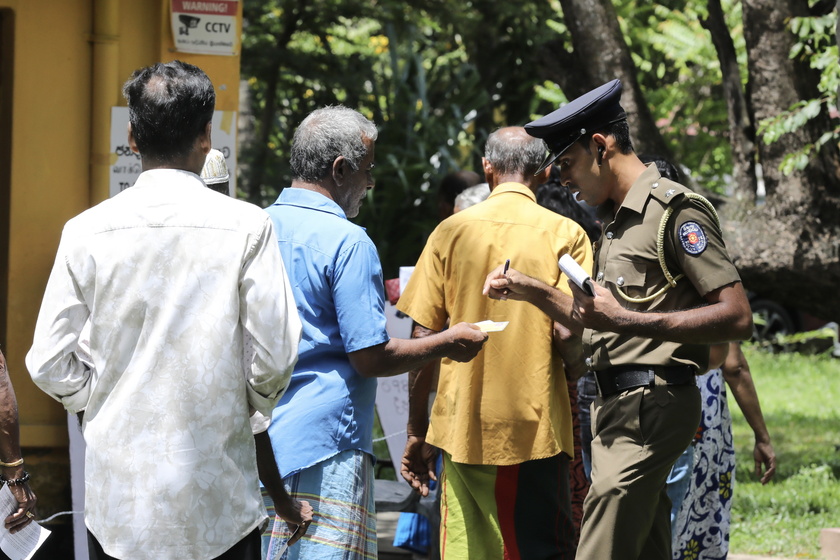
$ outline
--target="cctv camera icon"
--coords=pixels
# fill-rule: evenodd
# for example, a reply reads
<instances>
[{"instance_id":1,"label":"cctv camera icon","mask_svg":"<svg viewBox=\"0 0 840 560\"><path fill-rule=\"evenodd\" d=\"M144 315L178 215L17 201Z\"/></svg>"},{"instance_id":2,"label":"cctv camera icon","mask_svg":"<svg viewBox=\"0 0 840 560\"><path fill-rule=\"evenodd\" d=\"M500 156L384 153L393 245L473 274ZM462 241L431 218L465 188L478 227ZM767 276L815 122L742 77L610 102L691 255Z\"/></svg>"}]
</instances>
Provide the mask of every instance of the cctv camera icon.
<instances>
[{"instance_id":1,"label":"cctv camera icon","mask_svg":"<svg viewBox=\"0 0 840 560\"><path fill-rule=\"evenodd\" d=\"M184 14L178 15L179 20L183 27L180 30L180 34L187 35L189 34L189 29L193 29L197 27L200 21L199 17L192 16Z\"/></svg>"}]
</instances>

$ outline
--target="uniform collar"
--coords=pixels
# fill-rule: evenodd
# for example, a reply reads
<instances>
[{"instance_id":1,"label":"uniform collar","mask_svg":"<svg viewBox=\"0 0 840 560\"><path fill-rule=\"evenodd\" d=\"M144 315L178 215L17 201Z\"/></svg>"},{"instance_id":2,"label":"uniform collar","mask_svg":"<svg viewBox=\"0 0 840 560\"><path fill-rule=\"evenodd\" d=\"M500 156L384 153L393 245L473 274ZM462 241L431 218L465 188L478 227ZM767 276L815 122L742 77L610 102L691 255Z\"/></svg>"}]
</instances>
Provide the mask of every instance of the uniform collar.
<instances>
[{"instance_id":1,"label":"uniform collar","mask_svg":"<svg viewBox=\"0 0 840 560\"><path fill-rule=\"evenodd\" d=\"M506 182L498 185L491 191L490 198L505 193L517 193L526 196L536 203L536 196L531 189L521 183L513 182Z\"/></svg>"},{"instance_id":2,"label":"uniform collar","mask_svg":"<svg viewBox=\"0 0 840 560\"><path fill-rule=\"evenodd\" d=\"M651 192L652 185L662 178L655 164L649 164L644 172L635 180L627 194L619 210L624 209L633 211L638 214L642 214ZM613 219L612 210L614 207L613 203L608 202L598 207L598 215L602 220Z\"/></svg>"}]
</instances>

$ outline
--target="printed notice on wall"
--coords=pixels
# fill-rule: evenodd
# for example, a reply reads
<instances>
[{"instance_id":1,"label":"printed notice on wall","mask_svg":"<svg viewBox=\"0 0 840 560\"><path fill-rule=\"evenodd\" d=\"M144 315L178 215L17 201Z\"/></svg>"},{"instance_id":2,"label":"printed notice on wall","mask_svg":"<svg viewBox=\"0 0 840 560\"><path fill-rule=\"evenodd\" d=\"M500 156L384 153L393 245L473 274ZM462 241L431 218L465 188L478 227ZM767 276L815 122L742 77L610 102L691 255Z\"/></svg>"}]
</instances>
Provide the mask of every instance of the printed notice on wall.
<instances>
[{"instance_id":1,"label":"printed notice on wall","mask_svg":"<svg viewBox=\"0 0 840 560\"><path fill-rule=\"evenodd\" d=\"M406 440L406 426L408 419L408 372L394 376L379 378L375 404L393 466L396 472L400 472L402 455ZM389 335L393 338L411 338L412 320L407 316L398 314L396 307L387 302L385 303L386 328Z\"/></svg>"},{"instance_id":2,"label":"printed notice on wall","mask_svg":"<svg viewBox=\"0 0 840 560\"><path fill-rule=\"evenodd\" d=\"M220 55L236 55L239 50L239 41L237 23L238 0L172 0L172 30L176 50L181 52Z\"/></svg>"},{"instance_id":3,"label":"printed notice on wall","mask_svg":"<svg viewBox=\"0 0 840 560\"><path fill-rule=\"evenodd\" d=\"M133 185L142 171L142 165L140 155L132 152L128 144L127 133L129 118L128 107L112 107L111 122L111 152L110 193L111 197ZM211 139L213 148L221 151L225 157L230 177L230 194L234 195L236 187L236 168L237 164L236 143L236 133L237 113L233 111L215 111L212 123Z\"/></svg>"}]
</instances>

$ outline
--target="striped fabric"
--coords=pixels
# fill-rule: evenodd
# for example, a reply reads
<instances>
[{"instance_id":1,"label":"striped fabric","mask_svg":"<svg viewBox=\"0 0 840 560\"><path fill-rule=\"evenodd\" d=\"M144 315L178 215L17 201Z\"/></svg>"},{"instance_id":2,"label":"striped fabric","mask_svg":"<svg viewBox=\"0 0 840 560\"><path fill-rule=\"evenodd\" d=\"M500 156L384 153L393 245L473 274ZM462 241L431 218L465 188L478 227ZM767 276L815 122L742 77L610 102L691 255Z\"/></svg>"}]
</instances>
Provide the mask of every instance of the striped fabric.
<instances>
[{"instance_id":1,"label":"striped fabric","mask_svg":"<svg viewBox=\"0 0 840 560\"><path fill-rule=\"evenodd\" d=\"M362 451L349 450L284 479L287 490L294 498L308 501L314 509L314 519L305 536L287 550L283 556L275 557L290 536L286 523L276 516L270 499L263 489L264 501L272 519L263 535L263 557L267 560L377 560L376 519L374 508L374 475L372 458Z\"/></svg>"},{"instance_id":2,"label":"striped fabric","mask_svg":"<svg viewBox=\"0 0 840 560\"><path fill-rule=\"evenodd\" d=\"M441 525L441 560L448 560L562 560L575 558L575 529L572 522L569 489L569 457L562 453L550 458L535 460L512 466L472 465L452 462L450 454L444 452L444 466L442 482Z\"/></svg>"}]
</instances>

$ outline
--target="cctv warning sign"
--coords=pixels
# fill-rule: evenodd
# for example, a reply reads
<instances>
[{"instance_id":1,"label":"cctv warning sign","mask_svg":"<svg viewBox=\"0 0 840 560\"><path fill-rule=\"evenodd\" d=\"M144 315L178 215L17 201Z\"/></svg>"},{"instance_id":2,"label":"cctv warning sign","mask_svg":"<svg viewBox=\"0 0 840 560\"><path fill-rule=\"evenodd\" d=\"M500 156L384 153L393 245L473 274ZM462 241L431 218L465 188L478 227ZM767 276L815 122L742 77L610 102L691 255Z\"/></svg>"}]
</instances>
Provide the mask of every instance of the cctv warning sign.
<instances>
[{"instance_id":1,"label":"cctv warning sign","mask_svg":"<svg viewBox=\"0 0 840 560\"><path fill-rule=\"evenodd\" d=\"M239 40L237 22L238 0L172 0L172 28L176 51L203 54L230 55L238 54Z\"/></svg>"}]
</instances>

